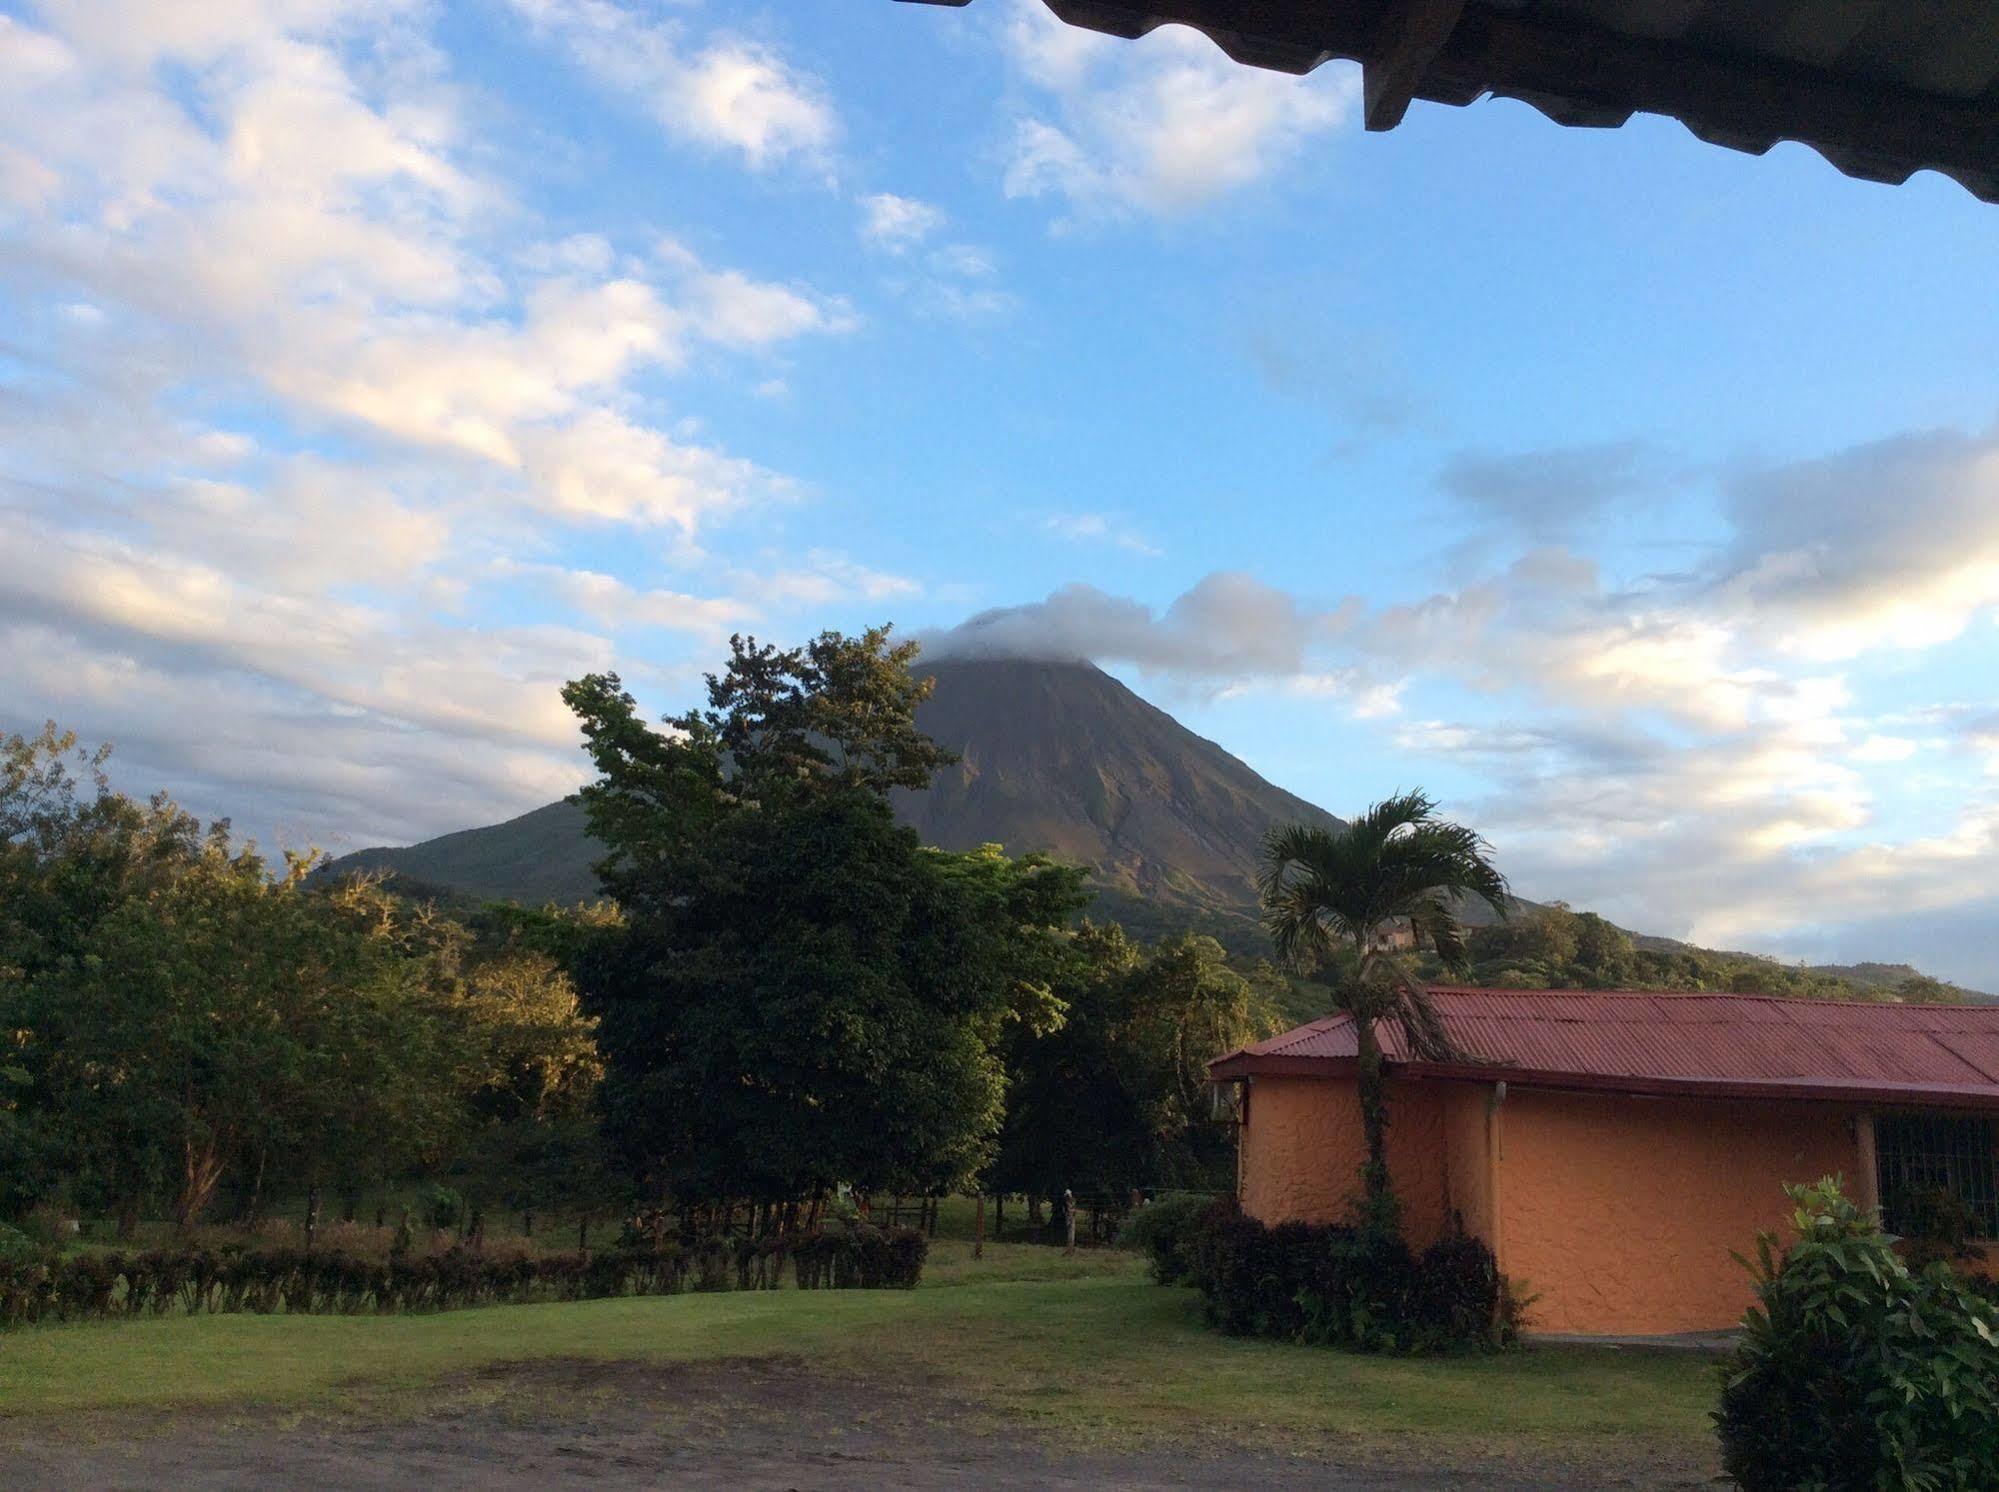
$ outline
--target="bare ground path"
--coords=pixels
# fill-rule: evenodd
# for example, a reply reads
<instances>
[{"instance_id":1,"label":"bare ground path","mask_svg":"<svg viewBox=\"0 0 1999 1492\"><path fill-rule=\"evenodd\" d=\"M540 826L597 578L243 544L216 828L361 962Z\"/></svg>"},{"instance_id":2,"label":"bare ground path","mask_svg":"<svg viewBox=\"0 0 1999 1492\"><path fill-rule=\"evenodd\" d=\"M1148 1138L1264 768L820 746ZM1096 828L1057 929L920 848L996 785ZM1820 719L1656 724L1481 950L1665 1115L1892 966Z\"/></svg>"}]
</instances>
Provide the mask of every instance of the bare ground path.
<instances>
[{"instance_id":1,"label":"bare ground path","mask_svg":"<svg viewBox=\"0 0 1999 1492\"><path fill-rule=\"evenodd\" d=\"M1689 1459L1621 1454L1481 1457L1458 1444L1373 1446L1328 1437L1267 1450L1212 1437L1073 1448L960 1399L935 1382L813 1367L793 1357L673 1365L567 1360L495 1366L399 1399L372 1401L332 1414L199 1411L0 1422L0 1457L10 1489L433 1488L805 1488L1330 1488L1512 1492L1516 1489L1702 1486L1708 1469Z\"/></svg>"}]
</instances>

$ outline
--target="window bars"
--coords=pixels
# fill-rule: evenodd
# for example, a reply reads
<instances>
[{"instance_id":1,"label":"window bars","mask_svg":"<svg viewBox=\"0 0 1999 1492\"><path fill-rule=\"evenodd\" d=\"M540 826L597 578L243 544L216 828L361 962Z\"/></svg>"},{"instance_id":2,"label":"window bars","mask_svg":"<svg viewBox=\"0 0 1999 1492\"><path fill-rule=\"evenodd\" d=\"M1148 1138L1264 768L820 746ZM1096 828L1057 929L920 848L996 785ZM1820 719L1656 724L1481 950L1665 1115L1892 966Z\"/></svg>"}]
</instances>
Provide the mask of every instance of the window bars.
<instances>
[{"instance_id":1,"label":"window bars","mask_svg":"<svg viewBox=\"0 0 1999 1492\"><path fill-rule=\"evenodd\" d=\"M1928 1199L1939 1192L1961 1204L1975 1221L1978 1238L1999 1239L1999 1175L1995 1175L1993 1124L1987 1119L1928 1115L1881 1115L1876 1122L1879 1191L1887 1230L1902 1235L1918 1230Z\"/></svg>"}]
</instances>

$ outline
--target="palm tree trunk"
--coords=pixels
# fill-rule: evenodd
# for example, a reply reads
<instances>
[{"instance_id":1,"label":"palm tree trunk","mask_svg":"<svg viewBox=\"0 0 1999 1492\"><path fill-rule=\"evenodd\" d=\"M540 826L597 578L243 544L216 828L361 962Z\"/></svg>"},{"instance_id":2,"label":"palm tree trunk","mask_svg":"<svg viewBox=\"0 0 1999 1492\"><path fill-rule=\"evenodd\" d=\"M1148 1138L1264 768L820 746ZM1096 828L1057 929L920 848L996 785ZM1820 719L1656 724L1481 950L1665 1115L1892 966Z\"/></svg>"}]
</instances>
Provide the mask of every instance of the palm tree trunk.
<instances>
[{"instance_id":1,"label":"palm tree trunk","mask_svg":"<svg viewBox=\"0 0 1999 1492\"><path fill-rule=\"evenodd\" d=\"M1382 1053L1372 1017L1358 1015L1355 1021L1357 1049L1357 1085L1366 1155L1360 1170L1364 1200L1363 1223L1370 1230L1391 1234L1399 1231L1399 1207L1392 1188L1386 1156L1387 1118Z\"/></svg>"}]
</instances>

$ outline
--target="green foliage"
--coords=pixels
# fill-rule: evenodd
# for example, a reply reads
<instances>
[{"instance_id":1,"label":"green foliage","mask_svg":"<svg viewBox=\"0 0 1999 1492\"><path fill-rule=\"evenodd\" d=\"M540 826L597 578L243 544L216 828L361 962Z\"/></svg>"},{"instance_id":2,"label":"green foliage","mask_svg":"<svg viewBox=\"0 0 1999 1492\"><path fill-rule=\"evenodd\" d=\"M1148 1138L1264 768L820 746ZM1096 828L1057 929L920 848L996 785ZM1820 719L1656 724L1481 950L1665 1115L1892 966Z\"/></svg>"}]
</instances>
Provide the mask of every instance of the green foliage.
<instances>
[{"instance_id":1,"label":"green foliage","mask_svg":"<svg viewBox=\"0 0 1999 1492\"><path fill-rule=\"evenodd\" d=\"M420 1189L415 1200L415 1210L425 1226L437 1232L456 1228L465 1212L464 1198L456 1189L437 1183L429 1183Z\"/></svg>"},{"instance_id":2,"label":"green foliage","mask_svg":"<svg viewBox=\"0 0 1999 1492\"><path fill-rule=\"evenodd\" d=\"M593 832L609 849L600 873L631 919L591 941L578 965L579 981L601 1022L606 1120L633 1175L688 1202L789 1200L828 1192L837 1182L930 1195L961 1183L985 1163L1000 1123L1004 1083L998 1045L1010 1025L1041 1028L1059 1017L1048 983L1063 951L1059 931L1082 905L1081 874L1034 857L1010 861L994 847L963 856L927 850L892 820L890 789L923 785L945 756L914 728L914 710L929 688L908 674L913 650L878 628L852 640L828 632L801 651L783 652L735 638L727 672L709 680L710 709L675 718L669 734L645 727L615 676L591 676L565 688L600 776L581 795Z\"/></svg>"},{"instance_id":3,"label":"green foliage","mask_svg":"<svg viewBox=\"0 0 1999 1492\"><path fill-rule=\"evenodd\" d=\"M1742 1341L1726 1368L1720 1407L1715 1413L1725 1469L1748 1492L1782 1489L1968 1489L1988 1487L1999 1450L1999 1316L1940 1263L1912 1273L1873 1221L1844 1196L1835 1177L1789 1189L1798 1238L1779 1259L1774 1235L1761 1235L1756 1265L1759 1304L1744 1317Z\"/></svg>"},{"instance_id":4,"label":"green foliage","mask_svg":"<svg viewBox=\"0 0 1999 1492\"><path fill-rule=\"evenodd\" d=\"M1162 1197L1133 1211L1118 1234L1117 1246L1146 1254L1153 1279L1162 1286L1191 1282L1192 1260L1189 1252L1195 1230L1215 1203L1213 1196L1189 1193Z\"/></svg>"},{"instance_id":5,"label":"green foliage","mask_svg":"<svg viewBox=\"0 0 1999 1492\"><path fill-rule=\"evenodd\" d=\"M1083 1195L1121 1197L1136 1187L1219 1187L1233 1171L1233 1133L1212 1119L1206 1064L1214 1056L1281 1028L1267 984L1229 969L1224 950L1210 938L1182 936L1140 949L1117 927L1084 923L1072 941L1054 986L1064 1017L1054 1030L1017 1026L1008 1038L1009 1093L1004 1134L988 1181L997 1190L1053 1197L1070 1188Z\"/></svg>"},{"instance_id":6,"label":"green foliage","mask_svg":"<svg viewBox=\"0 0 1999 1492\"><path fill-rule=\"evenodd\" d=\"M584 971L583 982L601 1012L607 1120L633 1167L688 1200L785 1200L822 1193L843 1180L862 1188L927 1193L950 1188L982 1165L1000 1117L1004 1086L997 1045L1010 1017L1042 1018L1046 994L1033 977L1037 950L1081 901L1074 874L1035 860L1015 862L995 854L956 856L921 850L878 801L846 794L805 804L783 814L743 814L714 829L704 875L671 914L640 922Z\"/></svg>"},{"instance_id":7,"label":"green foliage","mask_svg":"<svg viewBox=\"0 0 1999 1492\"><path fill-rule=\"evenodd\" d=\"M232 848L225 823L205 831L164 797L142 805L107 788L101 751L84 755L51 725L37 738L0 738L0 1211L19 1212L35 1200L66 1192L83 1208L113 1209L128 1228L145 1208L164 1204L191 1225L226 1185L251 1212L271 1190L333 1184L346 1194L444 1164L493 1125L545 1122L579 1113L598 1074L590 1032L567 978L546 953L509 943L479 947L466 928L406 902L366 876L329 886L309 877L310 855L290 856L276 876L251 846Z\"/></svg>"},{"instance_id":8,"label":"green foliage","mask_svg":"<svg viewBox=\"0 0 1999 1492\"><path fill-rule=\"evenodd\" d=\"M1505 921L1470 931L1468 946L1471 982L1493 988L1558 988L1635 989L1756 994L1795 998L1898 1000L1915 1003L1965 1000L1966 990L1918 974L1889 985L1756 957L1687 947L1642 947L1628 934L1594 913L1578 913L1561 903L1517 911ZM1425 960L1420 966L1424 975L1449 973L1440 962Z\"/></svg>"},{"instance_id":9,"label":"green foliage","mask_svg":"<svg viewBox=\"0 0 1999 1492\"><path fill-rule=\"evenodd\" d=\"M49 1250L21 1229L0 1221L0 1270L12 1266L26 1266L41 1262Z\"/></svg>"},{"instance_id":10,"label":"green foliage","mask_svg":"<svg viewBox=\"0 0 1999 1492\"><path fill-rule=\"evenodd\" d=\"M1261 1336L1363 1352L1421 1354L1505 1347L1514 1339L1517 1311L1492 1253L1482 1241L1460 1234L1446 1237L1417 1254L1396 1234L1369 1228L1289 1222L1270 1227L1242 1213L1232 1197L1201 1210L1176 1244L1211 1324L1232 1335Z\"/></svg>"},{"instance_id":11,"label":"green foliage","mask_svg":"<svg viewBox=\"0 0 1999 1492\"><path fill-rule=\"evenodd\" d=\"M891 788L926 788L936 769L954 759L915 728L915 709L931 693L932 681L911 675L916 644L891 642L889 627L876 627L853 639L829 630L801 649L785 650L732 636L730 661L721 675L708 675L709 708L669 718L666 734L646 726L616 673L590 675L564 686L563 699L577 715L599 779L579 793L592 833L609 851L597 871L608 893L635 915L647 915L678 882L678 873L701 861L705 833L740 809L782 811L804 799L844 793L885 800Z\"/></svg>"}]
</instances>

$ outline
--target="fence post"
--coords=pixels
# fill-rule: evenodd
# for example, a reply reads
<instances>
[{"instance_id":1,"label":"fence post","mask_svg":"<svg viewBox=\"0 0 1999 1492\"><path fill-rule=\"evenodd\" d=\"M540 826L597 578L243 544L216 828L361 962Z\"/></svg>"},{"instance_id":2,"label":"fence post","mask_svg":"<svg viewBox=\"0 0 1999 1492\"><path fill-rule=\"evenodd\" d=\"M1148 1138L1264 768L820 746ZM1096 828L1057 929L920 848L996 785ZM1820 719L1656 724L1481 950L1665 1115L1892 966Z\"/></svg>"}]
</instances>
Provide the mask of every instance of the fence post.
<instances>
[{"instance_id":1,"label":"fence post","mask_svg":"<svg viewBox=\"0 0 1999 1492\"><path fill-rule=\"evenodd\" d=\"M305 1247L307 1252L312 1252L320 1218L321 1205L319 1186L315 1183L309 1187L305 1225Z\"/></svg>"},{"instance_id":2,"label":"fence post","mask_svg":"<svg viewBox=\"0 0 1999 1492\"><path fill-rule=\"evenodd\" d=\"M1076 1205L1073 1191L1066 1187L1063 1194L1066 1240L1065 1255L1074 1255L1076 1251Z\"/></svg>"}]
</instances>

